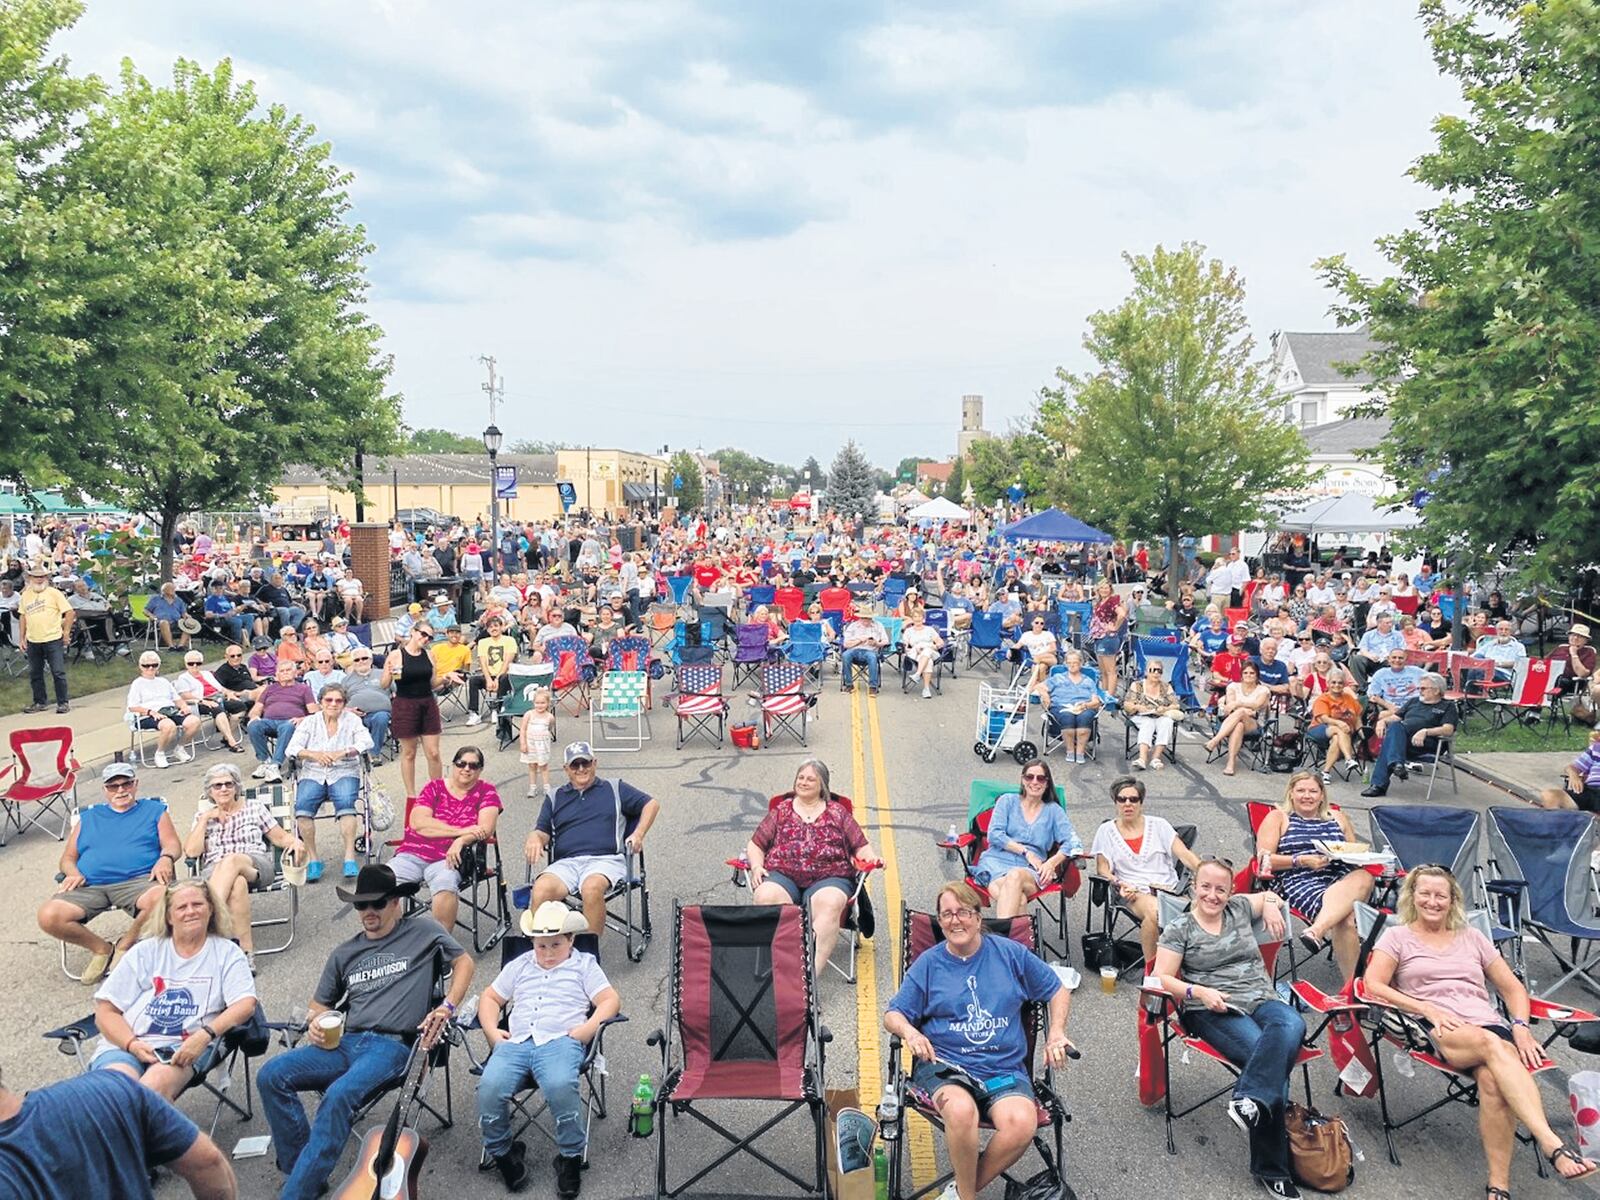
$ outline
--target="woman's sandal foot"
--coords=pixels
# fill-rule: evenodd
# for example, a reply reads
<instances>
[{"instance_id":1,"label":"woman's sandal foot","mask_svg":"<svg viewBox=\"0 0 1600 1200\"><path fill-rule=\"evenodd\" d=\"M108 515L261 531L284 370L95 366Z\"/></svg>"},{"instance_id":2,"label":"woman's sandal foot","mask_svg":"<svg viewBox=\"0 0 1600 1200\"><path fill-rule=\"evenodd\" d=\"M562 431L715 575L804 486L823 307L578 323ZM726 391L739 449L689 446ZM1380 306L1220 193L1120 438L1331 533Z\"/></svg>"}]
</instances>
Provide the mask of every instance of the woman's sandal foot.
<instances>
[{"instance_id":1,"label":"woman's sandal foot","mask_svg":"<svg viewBox=\"0 0 1600 1200\"><path fill-rule=\"evenodd\" d=\"M1569 1180L1584 1178L1595 1173L1597 1169L1596 1165L1583 1158L1564 1143L1549 1153L1547 1158L1551 1165L1562 1178ZM1561 1170L1561 1160L1566 1160L1576 1165L1581 1169L1569 1175Z\"/></svg>"},{"instance_id":2,"label":"woman's sandal foot","mask_svg":"<svg viewBox=\"0 0 1600 1200\"><path fill-rule=\"evenodd\" d=\"M1490 1185L1486 1185L1485 1192L1486 1200L1511 1200L1511 1195L1508 1190Z\"/></svg>"}]
</instances>

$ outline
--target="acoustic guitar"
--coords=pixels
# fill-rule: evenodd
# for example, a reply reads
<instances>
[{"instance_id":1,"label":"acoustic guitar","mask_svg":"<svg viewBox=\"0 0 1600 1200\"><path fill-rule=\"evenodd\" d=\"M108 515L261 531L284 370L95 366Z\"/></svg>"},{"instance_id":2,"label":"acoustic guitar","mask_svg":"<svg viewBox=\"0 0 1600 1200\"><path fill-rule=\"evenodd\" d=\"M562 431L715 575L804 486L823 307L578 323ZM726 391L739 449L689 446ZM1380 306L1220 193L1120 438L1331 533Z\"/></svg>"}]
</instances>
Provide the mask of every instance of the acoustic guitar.
<instances>
[{"instance_id":1,"label":"acoustic guitar","mask_svg":"<svg viewBox=\"0 0 1600 1200\"><path fill-rule=\"evenodd\" d=\"M330 1193L332 1200L419 1200L420 1172L428 1152L428 1140L407 1124L431 1068L432 1053L421 1051L420 1065L409 1088L404 1089L387 1121L382 1127L372 1129L364 1136L352 1170L342 1183ZM412 1051L413 1057L419 1055L420 1039Z\"/></svg>"}]
</instances>

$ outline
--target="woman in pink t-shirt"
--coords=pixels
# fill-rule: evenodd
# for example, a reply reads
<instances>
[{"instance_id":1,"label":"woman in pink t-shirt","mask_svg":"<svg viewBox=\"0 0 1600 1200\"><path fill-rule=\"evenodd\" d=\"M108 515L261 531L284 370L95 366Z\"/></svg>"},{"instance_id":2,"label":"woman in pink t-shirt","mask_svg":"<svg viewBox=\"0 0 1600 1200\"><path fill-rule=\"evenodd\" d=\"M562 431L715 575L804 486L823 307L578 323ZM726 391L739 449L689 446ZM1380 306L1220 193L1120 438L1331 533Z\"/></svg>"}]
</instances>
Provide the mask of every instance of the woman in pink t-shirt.
<instances>
[{"instance_id":1,"label":"woman in pink t-shirt","mask_svg":"<svg viewBox=\"0 0 1600 1200\"><path fill-rule=\"evenodd\" d=\"M482 778L486 757L479 746L468 744L457 748L449 777L429 781L408 808L406 831L390 863L398 881L426 883L430 890L432 915L447 931L453 929L459 908L459 892L464 858L479 853L474 847L494 840L497 821L503 805L495 787Z\"/></svg>"},{"instance_id":2,"label":"woman in pink t-shirt","mask_svg":"<svg viewBox=\"0 0 1600 1200\"><path fill-rule=\"evenodd\" d=\"M1517 1125L1522 1124L1562 1178L1572 1179L1592 1174L1597 1166L1566 1146L1548 1123L1532 1073L1544 1060L1543 1050L1528 1028L1529 994L1487 937L1466 925L1462 889L1452 874L1441 866L1423 866L1408 873L1396 906L1401 924L1380 935L1363 980L1372 999L1424 1019L1443 1057L1454 1068L1474 1076L1479 1088L1480 1128L1487 1158L1488 1200L1510 1200L1509 1175ZM1492 982L1510 1015L1504 1018L1490 997L1487 985Z\"/></svg>"}]
</instances>

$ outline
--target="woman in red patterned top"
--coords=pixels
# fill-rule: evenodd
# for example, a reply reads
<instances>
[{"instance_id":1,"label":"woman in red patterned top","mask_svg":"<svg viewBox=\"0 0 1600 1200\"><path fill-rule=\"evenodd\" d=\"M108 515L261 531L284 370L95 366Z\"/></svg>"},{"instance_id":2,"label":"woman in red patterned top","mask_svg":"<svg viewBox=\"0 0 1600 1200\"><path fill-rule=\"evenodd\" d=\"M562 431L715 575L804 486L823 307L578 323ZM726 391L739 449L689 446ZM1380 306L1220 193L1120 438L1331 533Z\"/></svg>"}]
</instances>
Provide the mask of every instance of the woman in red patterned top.
<instances>
[{"instance_id":1,"label":"woman in red patterned top","mask_svg":"<svg viewBox=\"0 0 1600 1200\"><path fill-rule=\"evenodd\" d=\"M855 875L878 858L852 814L848 800L830 794L828 768L817 759L808 759L799 766L792 790L775 800L745 849L755 904L806 904L810 911L815 942L815 962L819 971L827 963L839 935L842 917L855 888Z\"/></svg>"}]
</instances>

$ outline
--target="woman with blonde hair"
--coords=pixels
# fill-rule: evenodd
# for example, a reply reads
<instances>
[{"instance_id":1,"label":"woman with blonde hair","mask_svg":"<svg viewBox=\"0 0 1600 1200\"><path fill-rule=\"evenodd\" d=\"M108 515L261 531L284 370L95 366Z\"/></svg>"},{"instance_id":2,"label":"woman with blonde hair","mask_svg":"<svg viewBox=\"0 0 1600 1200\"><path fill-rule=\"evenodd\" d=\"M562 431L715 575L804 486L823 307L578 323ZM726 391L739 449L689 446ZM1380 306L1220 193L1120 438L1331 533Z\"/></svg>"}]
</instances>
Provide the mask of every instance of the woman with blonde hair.
<instances>
[{"instance_id":1,"label":"woman with blonde hair","mask_svg":"<svg viewBox=\"0 0 1600 1200\"><path fill-rule=\"evenodd\" d=\"M169 884L152 908L140 940L122 958L96 994L95 1022L101 1034L89 1068L117 1070L173 1101L190 1082L197 1059L229 1029L248 1020L257 1006L254 983L245 955L229 938L231 923L226 912L213 902L207 883L194 877Z\"/></svg>"},{"instance_id":2,"label":"woman with blonde hair","mask_svg":"<svg viewBox=\"0 0 1600 1200\"><path fill-rule=\"evenodd\" d=\"M1520 1122L1563 1180L1593 1175L1597 1165L1565 1145L1546 1119L1538 1087L1531 1075L1545 1060L1543 1049L1528 1028L1530 1004L1528 992L1485 935L1467 925L1461 885L1446 868L1430 864L1409 871L1400 893L1397 910L1400 923L1380 934L1363 979L1371 998L1423 1020L1447 1064L1472 1075L1478 1084L1479 1127L1487 1158L1487 1200L1510 1200L1509 1179L1517 1127ZM1487 989L1492 982L1510 1020L1496 1006Z\"/></svg>"},{"instance_id":3,"label":"woman with blonde hair","mask_svg":"<svg viewBox=\"0 0 1600 1200\"><path fill-rule=\"evenodd\" d=\"M1354 833L1348 815L1331 807L1326 787L1316 771L1300 771L1290 776L1283 801L1261 822L1256 843L1259 862L1272 874L1271 886L1295 912L1310 922L1299 938L1308 953L1319 953L1325 940L1331 939L1336 959L1346 980L1353 974L1360 947L1354 920L1354 906L1370 897L1375 879L1361 867L1349 867L1330 858L1317 847L1317 843L1354 841Z\"/></svg>"}]
</instances>

